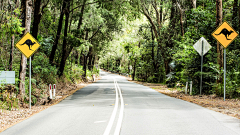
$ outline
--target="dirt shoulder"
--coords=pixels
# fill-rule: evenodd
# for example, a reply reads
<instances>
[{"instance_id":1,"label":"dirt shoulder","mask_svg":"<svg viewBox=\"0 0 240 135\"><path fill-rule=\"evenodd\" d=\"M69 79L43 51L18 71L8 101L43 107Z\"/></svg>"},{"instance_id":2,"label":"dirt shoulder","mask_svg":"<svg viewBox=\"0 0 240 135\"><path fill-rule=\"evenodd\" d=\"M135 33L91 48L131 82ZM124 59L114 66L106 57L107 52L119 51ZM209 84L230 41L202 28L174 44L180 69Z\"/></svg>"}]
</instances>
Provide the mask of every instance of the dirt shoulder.
<instances>
[{"instance_id":1,"label":"dirt shoulder","mask_svg":"<svg viewBox=\"0 0 240 135\"><path fill-rule=\"evenodd\" d=\"M59 92L60 90L61 95L56 95L57 99L51 101L45 105L37 106L33 106L32 105L31 110L27 108L22 108L16 109L11 111L5 110L0 109L0 133L10 127L24 120L29 118L34 115L44 110L53 105L57 104L67 97L71 95L77 91L85 87L90 84L92 83L90 82L86 82L88 83L72 84L65 84L65 86L61 86ZM97 78L96 81L100 79L101 78Z\"/></svg>"},{"instance_id":2,"label":"dirt shoulder","mask_svg":"<svg viewBox=\"0 0 240 135\"><path fill-rule=\"evenodd\" d=\"M224 99L220 97L216 97L215 95L201 95L203 96L196 95L192 96L184 93L183 91L179 91L175 89L167 88L167 86L166 85L150 83L135 81L131 81L131 79L130 78L126 78L130 81L136 83L141 84L145 86L149 87L159 92L168 96L180 99L197 104L201 106L215 111L218 112L240 119L240 100L238 99L226 99L226 101L222 100Z\"/></svg>"}]
</instances>

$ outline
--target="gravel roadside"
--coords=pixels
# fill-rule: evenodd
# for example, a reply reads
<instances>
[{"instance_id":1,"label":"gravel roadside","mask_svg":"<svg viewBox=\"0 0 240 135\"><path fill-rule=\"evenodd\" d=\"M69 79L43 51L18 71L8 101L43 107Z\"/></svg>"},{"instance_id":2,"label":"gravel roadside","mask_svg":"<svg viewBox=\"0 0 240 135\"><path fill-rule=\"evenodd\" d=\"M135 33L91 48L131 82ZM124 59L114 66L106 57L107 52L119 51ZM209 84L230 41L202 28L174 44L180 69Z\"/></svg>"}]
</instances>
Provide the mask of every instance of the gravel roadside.
<instances>
[{"instance_id":1,"label":"gravel roadside","mask_svg":"<svg viewBox=\"0 0 240 135\"><path fill-rule=\"evenodd\" d=\"M53 100L48 104L40 106L32 106L31 109L26 108L22 108L16 109L10 111L8 110L4 110L0 109L0 133L10 127L18 123L19 123L24 120L27 119L35 114L36 114L48 108L49 107L58 103L65 99L67 97L71 95L78 90L85 87L90 84L91 84L91 82L89 83L82 83L74 85L69 85L64 88L62 95L55 95L59 97L58 99ZM96 81L100 79L101 78L97 78Z\"/></svg>"}]
</instances>

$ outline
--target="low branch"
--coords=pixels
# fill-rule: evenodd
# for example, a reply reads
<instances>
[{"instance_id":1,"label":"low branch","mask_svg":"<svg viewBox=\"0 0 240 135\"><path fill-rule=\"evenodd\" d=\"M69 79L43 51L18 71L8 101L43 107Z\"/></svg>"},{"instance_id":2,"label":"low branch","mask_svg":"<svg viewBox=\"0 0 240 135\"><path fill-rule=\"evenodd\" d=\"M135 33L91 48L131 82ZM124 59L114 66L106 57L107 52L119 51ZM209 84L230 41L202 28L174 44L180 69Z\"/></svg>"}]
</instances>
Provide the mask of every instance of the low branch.
<instances>
[{"instance_id":1,"label":"low branch","mask_svg":"<svg viewBox=\"0 0 240 135\"><path fill-rule=\"evenodd\" d=\"M43 15L44 12L43 11L46 7L50 1L51 0L48 0L46 4L42 6L41 14L42 13Z\"/></svg>"},{"instance_id":2,"label":"low branch","mask_svg":"<svg viewBox=\"0 0 240 135\"><path fill-rule=\"evenodd\" d=\"M89 41L96 35L102 26L102 25L98 27L97 31L95 31L91 37L90 36Z\"/></svg>"}]
</instances>

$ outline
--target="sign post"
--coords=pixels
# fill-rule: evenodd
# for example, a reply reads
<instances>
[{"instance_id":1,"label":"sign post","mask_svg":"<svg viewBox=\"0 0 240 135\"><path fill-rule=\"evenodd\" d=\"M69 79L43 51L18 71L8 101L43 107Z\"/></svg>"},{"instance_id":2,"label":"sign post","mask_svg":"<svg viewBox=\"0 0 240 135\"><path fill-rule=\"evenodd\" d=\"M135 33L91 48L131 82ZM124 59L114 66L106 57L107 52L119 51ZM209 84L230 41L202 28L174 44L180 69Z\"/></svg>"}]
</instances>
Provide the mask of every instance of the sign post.
<instances>
[{"instance_id":1,"label":"sign post","mask_svg":"<svg viewBox=\"0 0 240 135\"><path fill-rule=\"evenodd\" d=\"M226 50L227 46L229 46L235 39L238 35L238 33L227 23L229 22L224 21L219 27L215 29L215 31L211 34L224 48L224 100L225 102L226 88L226 69L227 71L226 66Z\"/></svg>"},{"instance_id":2,"label":"sign post","mask_svg":"<svg viewBox=\"0 0 240 135\"><path fill-rule=\"evenodd\" d=\"M29 59L29 66L30 64L29 69L29 107L31 110L31 56Z\"/></svg>"},{"instance_id":3,"label":"sign post","mask_svg":"<svg viewBox=\"0 0 240 135\"><path fill-rule=\"evenodd\" d=\"M30 33L26 33L15 45L15 47L27 57L28 60L29 58L29 107L31 110L31 57L37 50L40 46L40 45L37 41Z\"/></svg>"},{"instance_id":4,"label":"sign post","mask_svg":"<svg viewBox=\"0 0 240 135\"><path fill-rule=\"evenodd\" d=\"M201 55L201 71L200 86L200 96L202 93L202 76L203 62L203 57L211 48L211 46L204 37L202 37L193 45L195 46L193 46L196 51Z\"/></svg>"},{"instance_id":5,"label":"sign post","mask_svg":"<svg viewBox=\"0 0 240 135\"><path fill-rule=\"evenodd\" d=\"M203 45L203 39L202 41L202 45L201 58L201 75L200 88L200 95L202 95L202 75L203 61L203 50L204 52L203 47L204 43Z\"/></svg>"}]
</instances>

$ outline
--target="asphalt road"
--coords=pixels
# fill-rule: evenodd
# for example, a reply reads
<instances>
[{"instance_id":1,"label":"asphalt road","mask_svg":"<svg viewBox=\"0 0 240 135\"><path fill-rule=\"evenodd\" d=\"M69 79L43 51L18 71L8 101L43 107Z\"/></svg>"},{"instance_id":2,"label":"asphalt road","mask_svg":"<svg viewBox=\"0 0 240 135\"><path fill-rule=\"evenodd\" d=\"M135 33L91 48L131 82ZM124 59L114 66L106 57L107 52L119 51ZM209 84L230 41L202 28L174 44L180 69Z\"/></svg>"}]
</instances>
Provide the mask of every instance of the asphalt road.
<instances>
[{"instance_id":1,"label":"asphalt road","mask_svg":"<svg viewBox=\"0 0 240 135\"><path fill-rule=\"evenodd\" d=\"M154 90L144 86L130 82L129 82L123 77L101 71L102 79L78 91L61 102L41 112L22 122L17 124L1 133L0 135L99 135L118 134L118 128L121 135L240 135L240 120L220 113L209 110L195 104L187 102L182 100L169 97L157 92Z\"/></svg>"}]
</instances>

